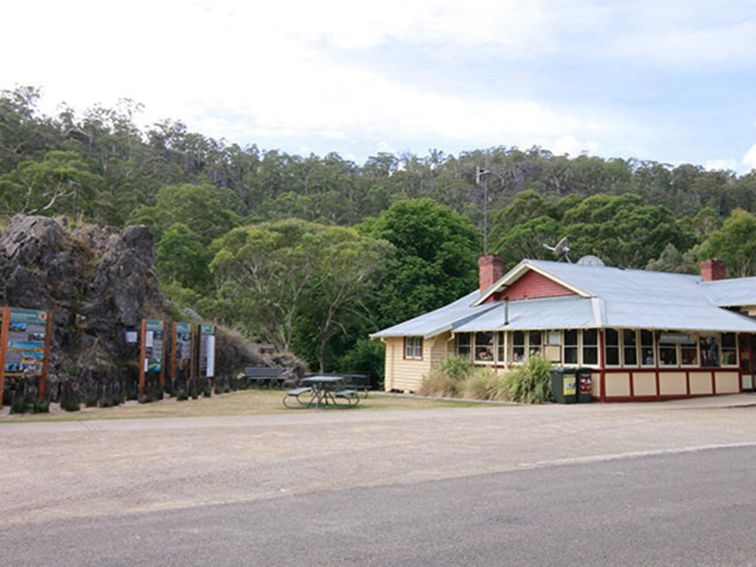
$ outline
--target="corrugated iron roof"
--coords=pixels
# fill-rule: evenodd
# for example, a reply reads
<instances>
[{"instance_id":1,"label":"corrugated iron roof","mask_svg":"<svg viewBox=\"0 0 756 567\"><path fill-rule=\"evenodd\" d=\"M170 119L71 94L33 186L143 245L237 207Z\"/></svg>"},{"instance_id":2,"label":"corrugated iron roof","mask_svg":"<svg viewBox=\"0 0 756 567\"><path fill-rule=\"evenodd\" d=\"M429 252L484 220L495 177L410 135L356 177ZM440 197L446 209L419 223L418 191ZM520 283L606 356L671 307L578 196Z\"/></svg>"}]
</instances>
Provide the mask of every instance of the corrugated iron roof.
<instances>
[{"instance_id":1,"label":"corrugated iron roof","mask_svg":"<svg viewBox=\"0 0 756 567\"><path fill-rule=\"evenodd\" d=\"M756 277L703 283L698 276L600 266L590 266L526 259L508 273L513 274L528 266L586 293L589 297L576 296L508 301L509 325L504 325L504 301L472 305L484 295L476 291L440 309L371 335L377 337L422 335L428 337L452 330L459 332L510 329L588 328L599 327L717 331L756 332L756 320L722 307L733 305L751 305L756 293ZM506 275L499 281L507 281Z\"/></svg>"},{"instance_id":2,"label":"corrugated iron roof","mask_svg":"<svg viewBox=\"0 0 756 567\"><path fill-rule=\"evenodd\" d=\"M744 306L756 305L756 277L730 279L705 282L701 284L706 290L718 306Z\"/></svg>"}]
</instances>

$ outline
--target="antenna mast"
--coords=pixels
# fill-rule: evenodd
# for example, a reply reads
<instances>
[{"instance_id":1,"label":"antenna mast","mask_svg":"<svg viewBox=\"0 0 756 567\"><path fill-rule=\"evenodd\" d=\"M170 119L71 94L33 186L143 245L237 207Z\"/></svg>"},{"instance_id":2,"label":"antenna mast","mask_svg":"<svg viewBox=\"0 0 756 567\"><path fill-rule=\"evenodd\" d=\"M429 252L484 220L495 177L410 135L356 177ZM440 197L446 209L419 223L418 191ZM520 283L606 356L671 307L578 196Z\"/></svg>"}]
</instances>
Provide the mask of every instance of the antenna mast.
<instances>
[{"instance_id":1,"label":"antenna mast","mask_svg":"<svg viewBox=\"0 0 756 567\"><path fill-rule=\"evenodd\" d=\"M476 167L476 185L480 187L482 178L483 184L483 253L484 255L488 254L488 176L490 172L489 167L489 154L486 150L485 161L485 168Z\"/></svg>"}]
</instances>

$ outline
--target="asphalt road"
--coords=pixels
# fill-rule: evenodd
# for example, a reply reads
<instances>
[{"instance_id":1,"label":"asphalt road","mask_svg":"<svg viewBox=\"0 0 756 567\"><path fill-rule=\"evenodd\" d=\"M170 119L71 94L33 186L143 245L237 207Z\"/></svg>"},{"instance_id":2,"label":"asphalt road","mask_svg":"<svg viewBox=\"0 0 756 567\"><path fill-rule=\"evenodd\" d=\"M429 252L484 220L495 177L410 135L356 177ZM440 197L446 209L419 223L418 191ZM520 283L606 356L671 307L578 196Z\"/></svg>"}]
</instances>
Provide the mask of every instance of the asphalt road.
<instances>
[{"instance_id":1,"label":"asphalt road","mask_svg":"<svg viewBox=\"0 0 756 567\"><path fill-rule=\"evenodd\" d=\"M0 562L5 565L124 565L252 565L267 566L352 565L427 565L436 567L450 565L756 565L756 446L746 446L620 457L578 459L488 474L339 490L325 489L304 493L279 495L228 504L195 505L188 508L47 521L30 525L7 525L0 532Z\"/></svg>"}]
</instances>

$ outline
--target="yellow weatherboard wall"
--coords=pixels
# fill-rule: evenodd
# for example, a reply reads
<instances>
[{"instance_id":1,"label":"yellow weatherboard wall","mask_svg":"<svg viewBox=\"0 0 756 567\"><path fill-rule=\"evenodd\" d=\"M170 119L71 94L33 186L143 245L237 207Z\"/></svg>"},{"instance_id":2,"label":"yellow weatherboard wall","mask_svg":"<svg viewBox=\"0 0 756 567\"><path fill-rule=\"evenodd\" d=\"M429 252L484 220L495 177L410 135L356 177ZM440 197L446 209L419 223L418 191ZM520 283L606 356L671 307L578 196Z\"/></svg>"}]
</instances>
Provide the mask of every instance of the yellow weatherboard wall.
<instances>
[{"instance_id":1,"label":"yellow weatherboard wall","mask_svg":"<svg viewBox=\"0 0 756 567\"><path fill-rule=\"evenodd\" d=\"M384 386L385 391L397 390L407 392L418 392L423 379L432 369L441 365L448 355L450 333L445 333L429 339L423 339L423 356L422 360L404 358L404 337L392 337L385 339L386 349L385 357L386 362Z\"/></svg>"}]
</instances>

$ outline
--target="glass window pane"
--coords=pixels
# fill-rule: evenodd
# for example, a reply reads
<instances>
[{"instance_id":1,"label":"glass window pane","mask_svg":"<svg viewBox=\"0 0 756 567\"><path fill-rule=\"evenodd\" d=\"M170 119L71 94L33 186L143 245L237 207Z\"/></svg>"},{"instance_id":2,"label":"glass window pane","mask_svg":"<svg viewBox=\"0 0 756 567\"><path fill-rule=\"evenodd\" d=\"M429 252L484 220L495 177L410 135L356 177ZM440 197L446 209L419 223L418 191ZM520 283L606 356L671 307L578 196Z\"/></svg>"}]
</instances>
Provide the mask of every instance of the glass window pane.
<instances>
[{"instance_id":1,"label":"glass window pane","mask_svg":"<svg viewBox=\"0 0 756 567\"><path fill-rule=\"evenodd\" d=\"M718 344L715 336L700 336L699 343L701 358L700 365L703 367L719 367L719 353Z\"/></svg>"},{"instance_id":2,"label":"glass window pane","mask_svg":"<svg viewBox=\"0 0 756 567\"><path fill-rule=\"evenodd\" d=\"M583 344L586 345L596 346L598 343L598 333L596 329L588 329L583 331Z\"/></svg>"},{"instance_id":3,"label":"glass window pane","mask_svg":"<svg viewBox=\"0 0 756 567\"><path fill-rule=\"evenodd\" d=\"M677 345L670 345L660 344L659 347L660 362L661 366L677 366L678 363L677 358Z\"/></svg>"},{"instance_id":4,"label":"glass window pane","mask_svg":"<svg viewBox=\"0 0 756 567\"><path fill-rule=\"evenodd\" d=\"M681 348L681 359L683 365L694 366L698 366L698 356L696 346L684 345Z\"/></svg>"},{"instance_id":5,"label":"glass window pane","mask_svg":"<svg viewBox=\"0 0 756 567\"><path fill-rule=\"evenodd\" d=\"M564 342L566 346L578 346L578 331L574 329L564 330Z\"/></svg>"},{"instance_id":6,"label":"glass window pane","mask_svg":"<svg viewBox=\"0 0 756 567\"><path fill-rule=\"evenodd\" d=\"M589 365L593 365L598 364L598 347L583 347L583 364Z\"/></svg>"},{"instance_id":7,"label":"glass window pane","mask_svg":"<svg viewBox=\"0 0 756 567\"><path fill-rule=\"evenodd\" d=\"M609 366L619 366L620 362L619 357L619 347L607 347L606 352L606 364Z\"/></svg>"},{"instance_id":8,"label":"glass window pane","mask_svg":"<svg viewBox=\"0 0 756 567\"><path fill-rule=\"evenodd\" d=\"M613 329L606 329L605 334L606 346L619 346L619 334L617 330Z\"/></svg>"},{"instance_id":9,"label":"glass window pane","mask_svg":"<svg viewBox=\"0 0 756 567\"><path fill-rule=\"evenodd\" d=\"M561 332L557 330L552 330L547 332L547 345L561 345Z\"/></svg>"},{"instance_id":10,"label":"glass window pane","mask_svg":"<svg viewBox=\"0 0 756 567\"><path fill-rule=\"evenodd\" d=\"M598 364L598 331L595 329L582 330L583 344L582 356L583 358L582 363L588 365L593 365Z\"/></svg>"},{"instance_id":11,"label":"glass window pane","mask_svg":"<svg viewBox=\"0 0 756 567\"><path fill-rule=\"evenodd\" d=\"M493 361L493 332L480 332L475 334L475 361Z\"/></svg>"},{"instance_id":12,"label":"glass window pane","mask_svg":"<svg viewBox=\"0 0 756 567\"><path fill-rule=\"evenodd\" d=\"M572 347L564 346L564 358L565 364L578 364L578 347Z\"/></svg>"}]
</instances>

